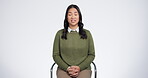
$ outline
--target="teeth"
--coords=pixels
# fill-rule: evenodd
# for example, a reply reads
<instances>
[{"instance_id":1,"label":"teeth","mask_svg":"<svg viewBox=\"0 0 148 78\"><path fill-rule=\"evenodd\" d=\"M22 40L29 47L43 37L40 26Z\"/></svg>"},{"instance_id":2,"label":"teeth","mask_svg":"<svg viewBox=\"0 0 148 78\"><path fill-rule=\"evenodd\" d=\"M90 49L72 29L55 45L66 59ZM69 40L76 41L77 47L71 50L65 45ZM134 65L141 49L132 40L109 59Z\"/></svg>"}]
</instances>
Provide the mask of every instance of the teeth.
<instances>
[{"instance_id":1,"label":"teeth","mask_svg":"<svg viewBox=\"0 0 148 78\"><path fill-rule=\"evenodd\" d=\"M72 24L73 23L77 20L71 20Z\"/></svg>"}]
</instances>

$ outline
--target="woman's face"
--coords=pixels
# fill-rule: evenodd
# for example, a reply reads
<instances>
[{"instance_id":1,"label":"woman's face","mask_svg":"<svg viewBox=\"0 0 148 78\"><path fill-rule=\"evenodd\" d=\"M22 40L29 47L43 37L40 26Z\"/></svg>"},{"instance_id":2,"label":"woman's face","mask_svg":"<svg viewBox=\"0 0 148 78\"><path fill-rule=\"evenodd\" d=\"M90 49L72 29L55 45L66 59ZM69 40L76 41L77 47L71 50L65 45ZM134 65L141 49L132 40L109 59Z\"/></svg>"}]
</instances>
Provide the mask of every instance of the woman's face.
<instances>
[{"instance_id":1,"label":"woman's face","mask_svg":"<svg viewBox=\"0 0 148 78\"><path fill-rule=\"evenodd\" d=\"M74 8L70 8L72 9L69 9L68 13L67 18L69 25L70 26L74 26L72 27L77 26L78 26L79 19L79 15L77 10Z\"/></svg>"}]
</instances>

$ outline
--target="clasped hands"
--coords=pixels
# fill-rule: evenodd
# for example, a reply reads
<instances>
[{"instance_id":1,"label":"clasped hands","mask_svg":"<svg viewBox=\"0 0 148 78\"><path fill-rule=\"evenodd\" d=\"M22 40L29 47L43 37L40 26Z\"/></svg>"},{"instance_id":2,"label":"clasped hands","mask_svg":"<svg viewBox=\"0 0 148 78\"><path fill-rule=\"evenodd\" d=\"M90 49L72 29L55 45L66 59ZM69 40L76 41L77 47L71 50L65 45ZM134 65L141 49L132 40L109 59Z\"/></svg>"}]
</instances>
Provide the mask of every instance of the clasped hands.
<instances>
[{"instance_id":1,"label":"clasped hands","mask_svg":"<svg viewBox=\"0 0 148 78\"><path fill-rule=\"evenodd\" d=\"M69 76L74 77L78 77L78 76L80 72L80 67L78 66L71 66L67 68L67 73L68 71Z\"/></svg>"}]
</instances>

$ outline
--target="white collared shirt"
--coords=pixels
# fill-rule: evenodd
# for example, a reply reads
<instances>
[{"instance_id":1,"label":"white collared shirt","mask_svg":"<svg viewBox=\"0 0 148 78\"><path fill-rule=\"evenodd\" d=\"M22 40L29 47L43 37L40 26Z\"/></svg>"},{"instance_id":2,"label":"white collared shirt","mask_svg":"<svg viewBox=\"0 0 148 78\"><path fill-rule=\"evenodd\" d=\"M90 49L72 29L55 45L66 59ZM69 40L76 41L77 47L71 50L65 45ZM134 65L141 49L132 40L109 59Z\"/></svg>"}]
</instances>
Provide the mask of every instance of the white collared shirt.
<instances>
[{"instance_id":1,"label":"white collared shirt","mask_svg":"<svg viewBox=\"0 0 148 78\"><path fill-rule=\"evenodd\" d=\"M75 28L77 29L72 29L69 27L68 26L68 30L69 34L71 31L75 31L79 32L79 27Z\"/></svg>"}]
</instances>

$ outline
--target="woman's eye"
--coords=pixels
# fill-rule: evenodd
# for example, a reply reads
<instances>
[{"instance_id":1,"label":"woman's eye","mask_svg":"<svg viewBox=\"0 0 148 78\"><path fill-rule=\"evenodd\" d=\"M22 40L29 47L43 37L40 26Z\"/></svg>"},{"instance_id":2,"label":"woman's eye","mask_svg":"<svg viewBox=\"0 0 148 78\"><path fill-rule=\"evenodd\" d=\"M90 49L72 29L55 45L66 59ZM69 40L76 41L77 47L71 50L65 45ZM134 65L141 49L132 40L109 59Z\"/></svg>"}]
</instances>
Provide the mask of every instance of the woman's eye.
<instances>
[{"instance_id":1,"label":"woman's eye","mask_svg":"<svg viewBox=\"0 0 148 78\"><path fill-rule=\"evenodd\" d=\"M71 14L68 14L68 16L71 16Z\"/></svg>"},{"instance_id":2,"label":"woman's eye","mask_svg":"<svg viewBox=\"0 0 148 78\"><path fill-rule=\"evenodd\" d=\"M77 16L77 14L74 15Z\"/></svg>"}]
</instances>

